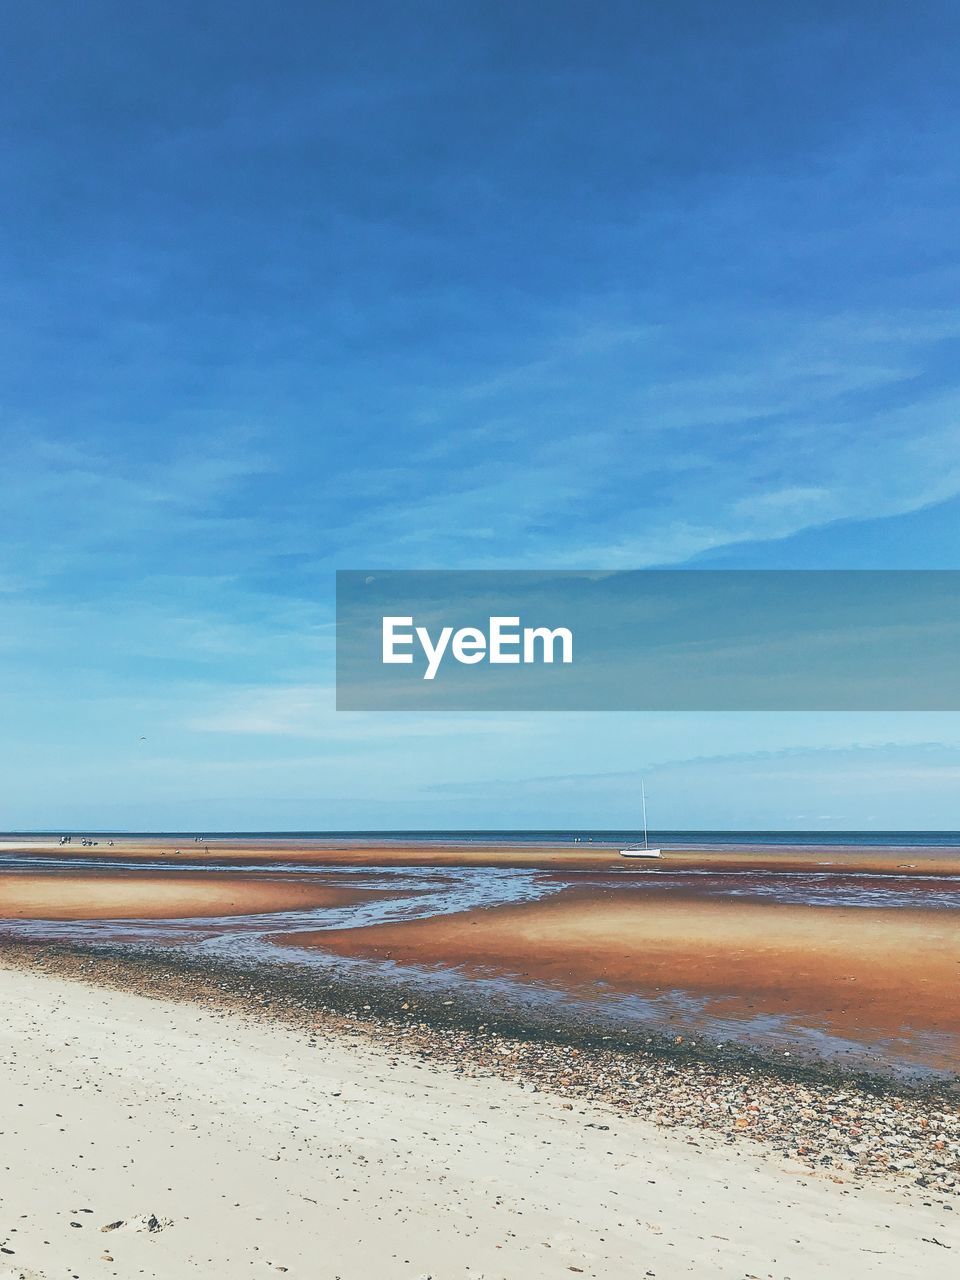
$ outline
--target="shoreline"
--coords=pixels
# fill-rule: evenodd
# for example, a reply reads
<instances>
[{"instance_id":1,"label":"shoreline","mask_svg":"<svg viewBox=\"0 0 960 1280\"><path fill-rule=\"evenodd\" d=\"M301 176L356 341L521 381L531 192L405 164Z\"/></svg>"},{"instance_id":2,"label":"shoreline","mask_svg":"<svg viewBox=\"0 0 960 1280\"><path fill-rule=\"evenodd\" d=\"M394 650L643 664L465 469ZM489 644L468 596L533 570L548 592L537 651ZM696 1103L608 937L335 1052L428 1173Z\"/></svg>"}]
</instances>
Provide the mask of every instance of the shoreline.
<instances>
[{"instance_id":1,"label":"shoreline","mask_svg":"<svg viewBox=\"0 0 960 1280\"><path fill-rule=\"evenodd\" d=\"M861 1043L864 1051L897 1040L903 1064L950 1073L960 1067L960 1015L952 1001L960 965L960 914L915 908L815 906L731 898L708 898L677 890L616 891L596 881L588 888L573 886L531 901L488 906L416 919L274 935L277 944L402 966L437 967L472 975L498 976L537 988L630 995L653 1000L674 989L703 1002L703 1011L685 1016L688 1034L708 1034L712 1019L739 1022L748 1041L756 1019L775 1018L798 1030L812 1027L842 1042Z\"/></svg>"},{"instance_id":2,"label":"shoreline","mask_svg":"<svg viewBox=\"0 0 960 1280\"><path fill-rule=\"evenodd\" d=\"M242 1013L265 1025L280 1024L321 1037L349 1035L406 1057L459 1071L475 1071L566 1100L601 1106L616 1114L668 1128L693 1129L729 1145L747 1141L751 1150L857 1186L872 1182L906 1188L948 1203L960 1195L960 1081L898 1081L810 1061L779 1059L734 1045L713 1045L654 1035L621 1036L567 1025L553 1013L524 1019L482 1003L399 985L389 989L359 979L317 974L294 965L250 966L163 951L1 942L0 968L39 973L227 1014Z\"/></svg>"},{"instance_id":3,"label":"shoreline","mask_svg":"<svg viewBox=\"0 0 960 1280\"><path fill-rule=\"evenodd\" d=\"M895 863L902 851L870 852L844 853L845 863L806 851L805 872L758 855L741 853L737 870L718 871L714 854L670 854L654 868L616 865L608 853L593 852L587 873L564 862L571 849L541 865L508 870L489 859L512 859L517 850L471 850L471 861L449 846L389 849L362 847L250 852L250 859L223 865L221 849L206 849L193 865L165 857L135 856L123 845L45 858L25 849L0 859L0 931L12 939L88 947L177 948L275 966L311 965L320 980L332 971L364 972L373 1005L391 1001L387 988L447 986L453 1008L474 1002L541 1004L539 1024L576 1016L610 1036L626 1024L646 1043L738 1043L774 1064L818 1057L852 1077L858 1070L896 1077L932 1075L955 1082L960 1059L960 1025L955 998L960 951L960 875L939 876L939 863ZM520 850L540 863L544 853ZM716 1061L716 1044L703 1056Z\"/></svg>"}]
</instances>

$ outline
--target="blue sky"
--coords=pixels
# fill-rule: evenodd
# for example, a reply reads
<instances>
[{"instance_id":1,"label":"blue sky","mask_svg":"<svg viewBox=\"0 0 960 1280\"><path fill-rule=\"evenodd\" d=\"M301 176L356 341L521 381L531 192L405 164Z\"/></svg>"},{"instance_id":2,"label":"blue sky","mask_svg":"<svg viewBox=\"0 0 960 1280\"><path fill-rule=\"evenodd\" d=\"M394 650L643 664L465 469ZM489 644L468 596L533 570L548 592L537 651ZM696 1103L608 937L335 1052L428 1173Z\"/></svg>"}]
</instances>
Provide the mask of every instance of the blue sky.
<instances>
[{"instance_id":1,"label":"blue sky","mask_svg":"<svg viewBox=\"0 0 960 1280\"><path fill-rule=\"evenodd\" d=\"M640 771L660 826L960 826L960 722L956 716L337 716L332 700L333 574L337 567L960 567L960 339L955 5L607 4L221 5L29 5L9 14L2 58L3 197L0 548L0 827L295 828L406 826L614 826L634 821Z\"/></svg>"}]
</instances>

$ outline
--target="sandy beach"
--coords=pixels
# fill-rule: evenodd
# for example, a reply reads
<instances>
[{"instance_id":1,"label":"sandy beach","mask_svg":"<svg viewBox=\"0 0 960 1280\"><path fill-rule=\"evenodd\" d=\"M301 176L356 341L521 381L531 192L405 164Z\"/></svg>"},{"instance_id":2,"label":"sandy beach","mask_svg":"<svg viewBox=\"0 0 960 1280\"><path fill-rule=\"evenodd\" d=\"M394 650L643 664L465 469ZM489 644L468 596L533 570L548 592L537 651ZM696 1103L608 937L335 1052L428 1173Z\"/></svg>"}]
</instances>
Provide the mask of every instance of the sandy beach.
<instances>
[{"instance_id":1,"label":"sandy beach","mask_svg":"<svg viewBox=\"0 0 960 1280\"><path fill-rule=\"evenodd\" d=\"M662 1128L604 1107L521 1088L510 1080L433 1064L357 1034L318 1035L229 1012L96 987L52 975L0 969L0 1038L5 1086L0 1096L4 1151L0 1276L42 1280L55 1276L232 1277L282 1274L319 1280L418 1277L513 1280L517 1277L754 1276L946 1277L953 1274L960 1238L954 1212L919 1188L864 1185L767 1156L760 1147L730 1148L709 1132Z\"/></svg>"},{"instance_id":2,"label":"sandy beach","mask_svg":"<svg viewBox=\"0 0 960 1280\"><path fill-rule=\"evenodd\" d=\"M0 918L66 921L75 920L151 920L204 918L356 904L377 893L273 878L168 872L162 875L110 874L81 875L6 873L0 877Z\"/></svg>"}]
</instances>

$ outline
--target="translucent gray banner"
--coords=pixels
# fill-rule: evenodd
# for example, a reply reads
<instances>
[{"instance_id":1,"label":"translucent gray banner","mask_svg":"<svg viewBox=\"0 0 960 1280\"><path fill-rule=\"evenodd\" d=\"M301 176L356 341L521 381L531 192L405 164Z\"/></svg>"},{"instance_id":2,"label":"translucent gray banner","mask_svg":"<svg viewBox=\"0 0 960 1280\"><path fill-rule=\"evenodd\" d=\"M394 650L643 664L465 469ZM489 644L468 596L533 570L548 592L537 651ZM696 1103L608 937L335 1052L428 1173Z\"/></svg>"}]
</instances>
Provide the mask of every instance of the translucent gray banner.
<instances>
[{"instance_id":1,"label":"translucent gray banner","mask_svg":"<svg viewBox=\"0 0 960 1280\"><path fill-rule=\"evenodd\" d=\"M960 571L350 571L337 573L337 705L339 710L437 710L919 711L960 709Z\"/></svg>"}]
</instances>

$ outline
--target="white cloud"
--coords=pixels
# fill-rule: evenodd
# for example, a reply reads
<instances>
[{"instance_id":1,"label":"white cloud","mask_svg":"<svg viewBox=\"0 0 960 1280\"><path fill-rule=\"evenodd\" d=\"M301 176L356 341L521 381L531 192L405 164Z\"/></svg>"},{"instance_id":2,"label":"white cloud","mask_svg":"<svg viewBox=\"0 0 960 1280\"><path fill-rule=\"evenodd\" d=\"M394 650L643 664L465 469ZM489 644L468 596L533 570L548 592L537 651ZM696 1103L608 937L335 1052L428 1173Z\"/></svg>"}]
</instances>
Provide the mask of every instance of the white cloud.
<instances>
[{"instance_id":1,"label":"white cloud","mask_svg":"<svg viewBox=\"0 0 960 1280\"><path fill-rule=\"evenodd\" d=\"M455 715L443 714L335 712L335 686L323 684L280 687L251 687L231 690L224 694L208 695L206 708L192 712L184 719L184 727L193 731L239 735L258 735L321 740L327 743L370 742L395 745L411 738L453 738L460 734L503 735L521 732L530 725L521 718L498 715Z\"/></svg>"}]
</instances>

